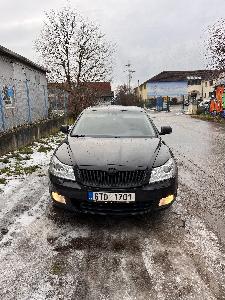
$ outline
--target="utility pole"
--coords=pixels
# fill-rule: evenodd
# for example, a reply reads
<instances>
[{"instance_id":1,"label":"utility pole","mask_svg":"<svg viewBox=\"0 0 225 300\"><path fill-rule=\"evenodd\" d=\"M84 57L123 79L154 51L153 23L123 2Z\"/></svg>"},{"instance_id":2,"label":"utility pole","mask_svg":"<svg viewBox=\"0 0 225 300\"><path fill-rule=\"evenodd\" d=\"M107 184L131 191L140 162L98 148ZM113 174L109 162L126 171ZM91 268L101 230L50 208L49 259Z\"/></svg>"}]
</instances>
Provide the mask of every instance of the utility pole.
<instances>
[{"instance_id":1,"label":"utility pole","mask_svg":"<svg viewBox=\"0 0 225 300\"><path fill-rule=\"evenodd\" d=\"M136 71L131 69L131 64L129 61L127 65L124 65L127 67L128 77L128 87L129 93L131 90L131 84L132 74L135 73L135 72Z\"/></svg>"}]
</instances>

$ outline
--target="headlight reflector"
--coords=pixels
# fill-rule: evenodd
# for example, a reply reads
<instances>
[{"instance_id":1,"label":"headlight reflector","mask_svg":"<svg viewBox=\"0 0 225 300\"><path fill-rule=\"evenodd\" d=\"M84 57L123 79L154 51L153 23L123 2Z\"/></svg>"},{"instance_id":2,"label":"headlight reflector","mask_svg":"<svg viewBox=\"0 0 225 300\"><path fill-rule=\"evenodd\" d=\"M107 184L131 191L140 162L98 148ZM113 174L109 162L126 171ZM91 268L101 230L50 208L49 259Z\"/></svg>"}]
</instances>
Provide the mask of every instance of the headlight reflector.
<instances>
[{"instance_id":1,"label":"headlight reflector","mask_svg":"<svg viewBox=\"0 0 225 300\"><path fill-rule=\"evenodd\" d=\"M74 170L72 166L66 165L61 162L57 159L55 155L53 155L51 160L49 168L49 172L53 175L57 177L69 180L75 181L75 177Z\"/></svg>"},{"instance_id":2,"label":"headlight reflector","mask_svg":"<svg viewBox=\"0 0 225 300\"><path fill-rule=\"evenodd\" d=\"M151 183L153 183L163 181L167 179L169 179L173 177L175 173L175 167L174 160L171 158L163 165L159 167L153 168L151 175L150 182Z\"/></svg>"}]
</instances>

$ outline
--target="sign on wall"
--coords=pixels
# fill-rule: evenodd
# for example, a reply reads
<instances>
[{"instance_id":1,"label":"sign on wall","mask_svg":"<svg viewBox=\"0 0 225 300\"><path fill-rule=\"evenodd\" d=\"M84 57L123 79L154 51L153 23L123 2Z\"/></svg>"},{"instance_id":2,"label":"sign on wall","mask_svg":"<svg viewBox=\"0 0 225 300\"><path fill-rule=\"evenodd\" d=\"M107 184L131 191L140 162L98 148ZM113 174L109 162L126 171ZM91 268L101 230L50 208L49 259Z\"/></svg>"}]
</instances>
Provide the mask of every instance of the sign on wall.
<instances>
[{"instance_id":1,"label":"sign on wall","mask_svg":"<svg viewBox=\"0 0 225 300\"><path fill-rule=\"evenodd\" d=\"M187 87L187 81L181 81L177 82L150 82L147 84L148 94L148 98L161 96L178 97L182 95L186 95L188 94Z\"/></svg>"}]
</instances>

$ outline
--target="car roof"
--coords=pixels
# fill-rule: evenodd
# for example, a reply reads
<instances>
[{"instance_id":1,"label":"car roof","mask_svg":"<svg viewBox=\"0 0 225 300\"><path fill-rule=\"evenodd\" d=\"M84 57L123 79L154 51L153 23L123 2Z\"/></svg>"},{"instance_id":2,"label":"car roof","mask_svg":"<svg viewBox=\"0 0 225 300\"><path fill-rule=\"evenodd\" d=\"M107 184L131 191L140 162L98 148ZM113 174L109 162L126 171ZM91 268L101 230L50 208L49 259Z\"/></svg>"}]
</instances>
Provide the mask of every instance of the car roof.
<instances>
[{"instance_id":1,"label":"car roof","mask_svg":"<svg viewBox=\"0 0 225 300\"><path fill-rule=\"evenodd\" d=\"M135 106L129 106L115 105L109 106L111 105L104 106L105 105L101 106L97 106L89 107L83 111L89 112L87 111L102 111L111 112L122 111L139 112L145 112L145 110L143 108Z\"/></svg>"}]
</instances>

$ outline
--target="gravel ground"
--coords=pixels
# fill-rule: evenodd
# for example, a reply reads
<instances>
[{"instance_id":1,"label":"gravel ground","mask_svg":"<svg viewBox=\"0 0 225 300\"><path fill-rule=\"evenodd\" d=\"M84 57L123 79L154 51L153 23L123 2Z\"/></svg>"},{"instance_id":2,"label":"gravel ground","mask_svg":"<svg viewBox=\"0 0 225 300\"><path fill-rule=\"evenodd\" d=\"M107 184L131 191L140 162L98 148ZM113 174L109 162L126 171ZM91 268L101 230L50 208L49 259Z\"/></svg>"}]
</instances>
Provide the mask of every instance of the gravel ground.
<instances>
[{"instance_id":1,"label":"gravel ground","mask_svg":"<svg viewBox=\"0 0 225 300\"><path fill-rule=\"evenodd\" d=\"M165 137L164 139L174 152L179 166L179 188L177 201L169 210L144 216L128 218L112 217L76 216L67 212L53 210L49 204L47 168L52 150L63 137L59 135L35 144L30 159L20 162L22 170L19 175L14 169L18 159L12 156L7 163L1 162L0 168L10 167L0 178L6 178L6 185L1 184L0 203L0 299L19 299L23 300L60 299L144 299L159 300L194 299L198 300L225 299L225 262L224 247L225 241L224 218L225 209L223 205L224 199L225 176L224 156L225 142L224 137L225 129L219 125L193 119L174 110L170 113L151 113L152 117L157 125L172 125L174 134ZM43 152L39 152L41 145L52 147ZM35 171L25 168L36 165L41 167ZM29 174L23 174L23 169L29 170Z\"/></svg>"}]
</instances>

